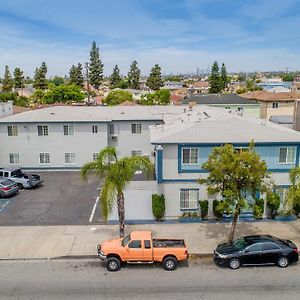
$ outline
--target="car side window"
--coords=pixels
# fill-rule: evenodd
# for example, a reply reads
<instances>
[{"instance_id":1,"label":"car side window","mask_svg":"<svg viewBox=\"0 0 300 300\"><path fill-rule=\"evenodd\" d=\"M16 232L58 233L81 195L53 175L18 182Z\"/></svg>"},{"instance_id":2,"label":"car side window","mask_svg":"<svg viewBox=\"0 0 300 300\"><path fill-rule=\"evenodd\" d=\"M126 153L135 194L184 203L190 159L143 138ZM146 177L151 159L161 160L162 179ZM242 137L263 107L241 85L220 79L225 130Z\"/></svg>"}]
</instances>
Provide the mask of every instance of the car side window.
<instances>
[{"instance_id":1,"label":"car side window","mask_svg":"<svg viewBox=\"0 0 300 300\"><path fill-rule=\"evenodd\" d=\"M266 243L264 244L263 245L263 250L279 250L280 248L279 246L273 243Z\"/></svg>"},{"instance_id":2,"label":"car side window","mask_svg":"<svg viewBox=\"0 0 300 300\"><path fill-rule=\"evenodd\" d=\"M4 172L4 177L8 177L8 172Z\"/></svg>"},{"instance_id":3,"label":"car side window","mask_svg":"<svg viewBox=\"0 0 300 300\"><path fill-rule=\"evenodd\" d=\"M150 240L145 240L144 243L144 248L147 249L151 249L151 245Z\"/></svg>"},{"instance_id":4,"label":"car side window","mask_svg":"<svg viewBox=\"0 0 300 300\"><path fill-rule=\"evenodd\" d=\"M0 177L3 177L3 171L0 171Z\"/></svg>"},{"instance_id":5,"label":"car side window","mask_svg":"<svg viewBox=\"0 0 300 300\"><path fill-rule=\"evenodd\" d=\"M262 244L258 243L256 244L254 244L246 248L247 251L245 252L258 252L262 250Z\"/></svg>"},{"instance_id":6,"label":"car side window","mask_svg":"<svg viewBox=\"0 0 300 300\"><path fill-rule=\"evenodd\" d=\"M133 240L128 244L128 248L141 248L141 241L139 240Z\"/></svg>"}]
</instances>

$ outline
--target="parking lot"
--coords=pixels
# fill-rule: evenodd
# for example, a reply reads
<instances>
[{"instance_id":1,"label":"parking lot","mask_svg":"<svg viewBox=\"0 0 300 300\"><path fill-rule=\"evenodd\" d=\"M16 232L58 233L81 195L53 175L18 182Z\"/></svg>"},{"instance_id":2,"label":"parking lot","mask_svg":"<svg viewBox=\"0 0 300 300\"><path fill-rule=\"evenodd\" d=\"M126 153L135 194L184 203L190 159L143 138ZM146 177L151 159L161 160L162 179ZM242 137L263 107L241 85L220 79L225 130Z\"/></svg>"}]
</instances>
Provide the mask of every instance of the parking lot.
<instances>
[{"instance_id":1,"label":"parking lot","mask_svg":"<svg viewBox=\"0 0 300 300\"><path fill-rule=\"evenodd\" d=\"M76 225L99 224L103 223L100 210L99 205L95 205L99 192L99 179L91 176L87 182L80 180L79 172L73 172L38 172L44 182L40 185L34 188L21 190L18 194L12 197L0 199L0 226L49 225Z\"/></svg>"}]
</instances>

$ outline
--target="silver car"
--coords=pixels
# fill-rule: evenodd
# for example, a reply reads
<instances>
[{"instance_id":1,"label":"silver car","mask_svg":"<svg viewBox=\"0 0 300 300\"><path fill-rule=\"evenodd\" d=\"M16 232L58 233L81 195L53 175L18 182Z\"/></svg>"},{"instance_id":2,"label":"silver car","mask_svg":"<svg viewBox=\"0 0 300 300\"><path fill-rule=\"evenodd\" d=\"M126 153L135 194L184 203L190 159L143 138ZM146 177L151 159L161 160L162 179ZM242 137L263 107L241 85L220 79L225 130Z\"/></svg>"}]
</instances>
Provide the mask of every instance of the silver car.
<instances>
[{"instance_id":1,"label":"silver car","mask_svg":"<svg viewBox=\"0 0 300 300\"><path fill-rule=\"evenodd\" d=\"M12 180L3 178L4 179L0 179L0 197L12 196L13 195L17 193L18 193L19 189L17 183L16 183L13 181Z\"/></svg>"}]
</instances>

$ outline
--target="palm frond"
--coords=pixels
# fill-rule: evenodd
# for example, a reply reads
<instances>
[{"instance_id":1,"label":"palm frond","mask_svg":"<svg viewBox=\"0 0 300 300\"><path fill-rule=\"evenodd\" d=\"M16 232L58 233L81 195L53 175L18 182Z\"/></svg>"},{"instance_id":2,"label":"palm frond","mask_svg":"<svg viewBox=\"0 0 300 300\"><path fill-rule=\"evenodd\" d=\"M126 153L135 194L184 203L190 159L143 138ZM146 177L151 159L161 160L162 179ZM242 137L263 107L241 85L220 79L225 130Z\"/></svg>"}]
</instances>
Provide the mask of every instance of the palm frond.
<instances>
[{"instance_id":1,"label":"palm frond","mask_svg":"<svg viewBox=\"0 0 300 300\"><path fill-rule=\"evenodd\" d=\"M99 175L100 171L99 170L99 166L97 162L96 161L94 162L89 162L84 165L81 169L80 171L80 175L83 180L87 180L87 176L90 175Z\"/></svg>"},{"instance_id":2,"label":"palm frond","mask_svg":"<svg viewBox=\"0 0 300 300\"><path fill-rule=\"evenodd\" d=\"M107 221L108 217L112 210L113 205L116 199L116 193L117 195L116 188L114 182L112 182L108 180L106 180L102 188L100 195L100 202L102 210L102 213L104 217L105 221Z\"/></svg>"}]
</instances>

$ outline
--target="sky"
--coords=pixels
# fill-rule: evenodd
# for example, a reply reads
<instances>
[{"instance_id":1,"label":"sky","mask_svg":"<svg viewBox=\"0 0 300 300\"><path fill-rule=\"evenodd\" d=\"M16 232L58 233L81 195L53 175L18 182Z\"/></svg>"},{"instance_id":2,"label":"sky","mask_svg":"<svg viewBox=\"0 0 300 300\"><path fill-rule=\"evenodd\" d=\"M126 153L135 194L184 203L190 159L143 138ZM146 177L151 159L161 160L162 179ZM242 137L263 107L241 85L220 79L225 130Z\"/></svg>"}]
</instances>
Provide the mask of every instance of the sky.
<instances>
[{"instance_id":1,"label":"sky","mask_svg":"<svg viewBox=\"0 0 300 300\"><path fill-rule=\"evenodd\" d=\"M157 63L161 66L163 74L177 74L194 72L209 69L215 60L226 65L228 71L233 72L245 71L300 70L300 0L132 0L1 0L0 11L0 77L3 76L5 64L11 68L20 67L27 75L32 76L36 67L40 67L42 60L47 63L49 76L67 74L72 64L88 62L91 44L95 40L100 50L100 55L104 65L104 74L110 75L114 66L118 64L122 74L126 74L132 61L137 60L143 74L147 75L153 65Z\"/></svg>"}]
</instances>

